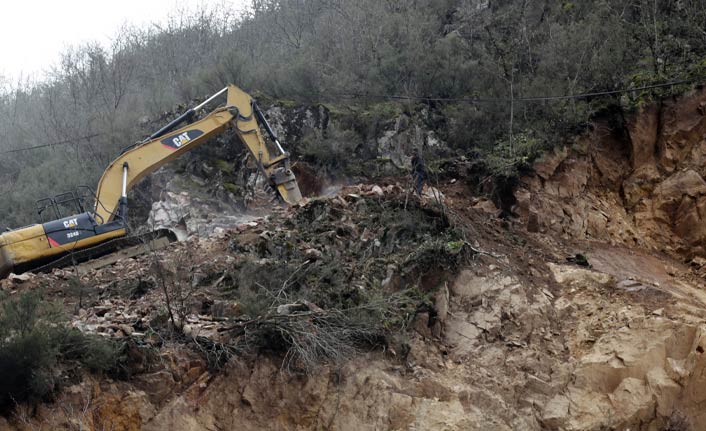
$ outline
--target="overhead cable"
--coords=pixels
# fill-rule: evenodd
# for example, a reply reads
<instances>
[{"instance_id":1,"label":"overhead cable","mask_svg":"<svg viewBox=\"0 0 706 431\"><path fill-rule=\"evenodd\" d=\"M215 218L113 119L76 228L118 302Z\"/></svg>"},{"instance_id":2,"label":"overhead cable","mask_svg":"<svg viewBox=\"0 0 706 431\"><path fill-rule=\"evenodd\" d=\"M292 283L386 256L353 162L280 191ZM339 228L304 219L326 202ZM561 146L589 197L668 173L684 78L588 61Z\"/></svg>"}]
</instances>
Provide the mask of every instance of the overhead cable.
<instances>
[{"instance_id":1,"label":"overhead cable","mask_svg":"<svg viewBox=\"0 0 706 431\"><path fill-rule=\"evenodd\" d=\"M58 141L45 144L37 145L28 147L16 148L4 151L0 151L0 155L5 154L15 153L25 151L58 146L74 143L78 141L86 139L86 140L94 138L105 134L103 133L95 133L93 134L87 135L76 138Z\"/></svg>"},{"instance_id":2,"label":"overhead cable","mask_svg":"<svg viewBox=\"0 0 706 431\"><path fill-rule=\"evenodd\" d=\"M331 94L341 97L347 98L403 100L408 100L434 102L473 103L498 103L521 102L537 102L558 100L585 99L629 93L642 91L659 88L669 87L677 85L704 83L704 78L668 82L631 88L565 95L535 96L509 98L511 97L497 98L475 97L453 98L418 96L392 95L361 93L347 93Z\"/></svg>"}]
</instances>

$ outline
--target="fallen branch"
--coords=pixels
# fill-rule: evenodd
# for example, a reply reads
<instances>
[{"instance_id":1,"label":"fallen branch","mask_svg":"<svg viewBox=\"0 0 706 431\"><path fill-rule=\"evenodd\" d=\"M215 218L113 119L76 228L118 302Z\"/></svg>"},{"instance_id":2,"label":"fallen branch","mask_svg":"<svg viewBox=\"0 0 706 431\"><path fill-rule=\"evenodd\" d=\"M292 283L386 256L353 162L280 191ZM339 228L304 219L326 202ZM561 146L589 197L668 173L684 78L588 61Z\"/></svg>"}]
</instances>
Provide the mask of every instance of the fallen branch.
<instances>
[{"instance_id":1,"label":"fallen branch","mask_svg":"<svg viewBox=\"0 0 706 431\"><path fill-rule=\"evenodd\" d=\"M478 249L469 244L468 242L464 241L464 245L468 247L470 250L476 254L484 255L495 258L496 259L501 259L505 257L504 255L499 255L494 253L483 251L485 250Z\"/></svg>"},{"instance_id":2,"label":"fallen branch","mask_svg":"<svg viewBox=\"0 0 706 431\"><path fill-rule=\"evenodd\" d=\"M217 329L218 333L228 337L230 341L219 342L206 337L198 336L188 338L205 357L211 369L221 369L234 355L254 353L262 350L279 351L283 353L282 369L291 372L311 373L325 362L339 364L354 356L363 348L385 344L386 324L394 319L412 300L406 296L405 291L367 303L363 306L342 310L325 310L310 302L305 300L270 308L266 314L254 318L229 320L230 325Z\"/></svg>"},{"instance_id":3,"label":"fallen branch","mask_svg":"<svg viewBox=\"0 0 706 431\"><path fill-rule=\"evenodd\" d=\"M274 295L274 299L270 306L274 306L277 301L283 293L286 298L286 289L288 284L299 271L314 260L309 259L305 261L297 268L290 275L284 282L280 290Z\"/></svg>"}]
</instances>

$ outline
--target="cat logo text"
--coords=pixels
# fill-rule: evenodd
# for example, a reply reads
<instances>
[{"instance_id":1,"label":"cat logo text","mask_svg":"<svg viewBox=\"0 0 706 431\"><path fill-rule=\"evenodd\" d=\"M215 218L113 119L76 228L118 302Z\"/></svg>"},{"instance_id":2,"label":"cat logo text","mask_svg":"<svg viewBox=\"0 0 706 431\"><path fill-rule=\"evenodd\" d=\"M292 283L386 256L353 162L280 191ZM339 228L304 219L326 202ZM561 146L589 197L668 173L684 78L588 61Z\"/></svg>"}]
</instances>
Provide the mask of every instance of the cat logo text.
<instances>
[{"instance_id":1,"label":"cat logo text","mask_svg":"<svg viewBox=\"0 0 706 431\"><path fill-rule=\"evenodd\" d=\"M191 141L191 139L188 134L188 132L185 132L173 138L172 137L173 146L179 149L182 145L186 144Z\"/></svg>"},{"instance_id":2,"label":"cat logo text","mask_svg":"<svg viewBox=\"0 0 706 431\"><path fill-rule=\"evenodd\" d=\"M63 222L64 227L68 229L70 228L74 228L78 226L78 222L76 218L72 218L74 219L70 219Z\"/></svg>"}]
</instances>

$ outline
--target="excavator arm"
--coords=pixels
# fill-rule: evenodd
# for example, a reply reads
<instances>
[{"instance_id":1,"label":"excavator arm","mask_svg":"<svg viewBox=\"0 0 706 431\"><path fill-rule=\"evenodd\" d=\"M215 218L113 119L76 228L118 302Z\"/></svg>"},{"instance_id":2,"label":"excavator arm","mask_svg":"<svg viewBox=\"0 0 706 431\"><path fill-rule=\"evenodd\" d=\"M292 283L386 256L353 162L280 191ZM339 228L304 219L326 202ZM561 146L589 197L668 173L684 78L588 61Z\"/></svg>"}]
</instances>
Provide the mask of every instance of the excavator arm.
<instances>
[{"instance_id":1,"label":"excavator arm","mask_svg":"<svg viewBox=\"0 0 706 431\"><path fill-rule=\"evenodd\" d=\"M151 139L124 152L109 165L98 184L95 211L96 220L100 223L107 223L121 214L120 207L125 200L127 192L144 177L148 175L166 163L195 148L227 129L231 128L255 159L260 170L273 189L277 191L284 201L291 205L298 203L302 197L295 178L290 168L289 156L282 148L258 107L249 95L234 85L230 85L199 106L188 111L180 117L186 119L215 97L227 92L227 101L225 106L217 109L201 119L174 130L169 130L169 125L152 135ZM269 149L260 129L261 124L270 135L275 147Z\"/></svg>"},{"instance_id":2,"label":"excavator arm","mask_svg":"<svg viewBox=\"0 0 706 431\"><path fill-rule=\"evenodd\" d=\"M230 85L196 107L189 110L143 141L127 149L107 167L98 184L93 211L84 212L44 223L32 225L0 234L0 279L12 271L20 272L56 264L58 256L71 254L71 259L75 257L74 251L83 250L86 255L93 256L90 251L96 248L106 249L109 241L127 236L127 192L139 181L166 163L199 146L213 137L230 129L248 149L270 186L287 204L294 205L302 199L297 182L290 168L289 155L283 149L257 105L249 95L234 85ZM226 92L226 104L193 122L197 112ZM270 144L264 139L260 125L270 137Z\"/></svg>"}]
</instances>

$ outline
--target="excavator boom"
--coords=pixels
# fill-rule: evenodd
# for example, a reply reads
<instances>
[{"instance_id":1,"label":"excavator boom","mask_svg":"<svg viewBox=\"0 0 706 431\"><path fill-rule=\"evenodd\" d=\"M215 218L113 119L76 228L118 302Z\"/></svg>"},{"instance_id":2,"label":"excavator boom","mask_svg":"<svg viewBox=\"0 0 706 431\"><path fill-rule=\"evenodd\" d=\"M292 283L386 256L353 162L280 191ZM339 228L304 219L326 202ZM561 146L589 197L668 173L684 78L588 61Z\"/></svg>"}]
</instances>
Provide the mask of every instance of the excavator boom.
<instances>
[{"instance_id":1,"label":"excavator boom","mask_svg":"<svg viewBox=\"0 0 706 431\"><path fill-rule=\"evenodd\" d=\"M145 176L150 174L164 164L197 147L212 137L223 132L226 128L231 127L241 141L248 149L257 162L259 168L285 202L291 205L298 203L301 199L299 188L289 166L289 157L276 142L280 154L274 154L266 144L259 126L263 124L269 132L272 132L263 117L258 121L257 106L249 95L237 87L232 85L216 94L227 92L227 104L203 118L178 129L165 131L169 125L154 134L154 138L124 152L108 166L99 182L96 195L96 218L105 222L112 220L116 214L122 193L123 170L126 165L128 169L126 187L128 191ZM191 115L189 110L182 117ZM273 135L272 139L277 142Z\"/></svg>"},{"instance_id":2,"label":"excavator boom","mask_svg":"<svg viewBox=\"0 0 706 431\"><path fill-rule=\"evenodd\" d=\"M127 236L127 193L140 180L168 162L201 145L213 137L227 130L232 130L249 151L272 189L289 205L297 204L302 198L296 179L291 170L289 155L284 151L269 125L253 99L244 91L233 85L229 85L196 107L189 110L143 141L127 149L107 167L98 184L93 211L82 213L4 233L0 237L0 279L12 271L25 270L45 265L60 256L74 251L96 246L112 239ZM199 120L193 121L198 111L223 93L227 93L225 106L219 107ZM264 139L260 125L270 137L271 145Z\"/></svg>"}]
</instances>

